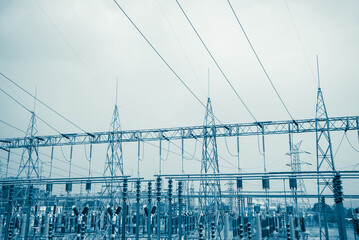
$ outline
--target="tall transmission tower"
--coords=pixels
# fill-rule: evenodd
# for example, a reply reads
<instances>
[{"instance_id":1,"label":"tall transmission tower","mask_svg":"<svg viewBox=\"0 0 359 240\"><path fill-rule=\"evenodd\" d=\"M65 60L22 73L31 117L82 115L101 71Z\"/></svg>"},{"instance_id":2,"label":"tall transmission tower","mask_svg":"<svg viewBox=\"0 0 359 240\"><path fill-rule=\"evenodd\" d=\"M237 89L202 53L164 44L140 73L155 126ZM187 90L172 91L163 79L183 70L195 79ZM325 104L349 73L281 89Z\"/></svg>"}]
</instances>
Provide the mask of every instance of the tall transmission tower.
<instances>
[{"instance_id":1,"label":"tall transmission tower","mask_svg":"<svg viewBox=\"0 0 359 240\"><path fill-rule=\"evenodd\" d=\"M22 153L20 162L18 170L17 177L20 177L25 176L26 178L30 178L34 177L36 178L40 178L41 174L39 165L40 163L38 151L38 147L36 147L36 144L30 144L29 147L24 148L23 152ZM31 115L30 122L27 129L25 136L25 137L29 137L31 143L37 139L35 137L38 132L37 129L36 120L36 116L34 112L32 112Z\"/></svg>"},{"instance_id":2,"label":"tall transmission tower","mask_svg":"<svg viewBox=\"0 0 359 240\"><path fill-rule=\"evenodd\" d=\"M209 232L209 228L210 224L214 222L218 228L219 219L220 215L221 193L220 181L215 179L210 179L205 175L210 174L219 174L218 155L216 137L215 120L212 107L210 98L208 98L207 103L204 121L204 133L202 149L201 173L202 177L200 184L200 195L205 197L200 199L200 205L202 212L202 220L206 229L206 239L210 239ZM207 197L208 195L213 197Z\"/></svg>"},{"instance_id":3,"label":"tall transmission tower","mask_svg":"<svg viewBox=\"0 0 359 240\"><path fill-rule=\"evenodd\" d=\"M107 149L105 166L103 176L109 176L113 177L117 176L121 176L124 174L123 167L123 158L122 141L122 137L120 133L121 129L119 114L117 104L116 102L110 126L109 135L109 143ZM117 190L112 188L114 187L112 183L107 183L104 190L112 193ZM117 98L117 90L116 92L116 100Z\"/></svg>"},{"instance_id":4,"label":"tall transmission tower","mask_svg":"<svg viewBox=\"0 0 359 240\"><path fill-rule=\"evenodd\" d=\"M320 86L319 75L319 69L318 72L318 90L317 94L316 115L315 127L316 129L316 149L317 167L317 171L335 171L334 159L333 156L332 145L329 128L330 128L329 120L326 108L322 91ZM331 183L331 179L321 177L318 172L317 182L318 204L318 212L322 212L320 211L326 208L320 207L321 205L322 196L325 190L329 188L332 192L333 188ZM318 213L319 220L319 224L320 240L323 236L328 240L329 236L326 225L324 227L325 231L323 232L322 220L322 216ZM325 120L320 122L319 119ZM324 211L322 214L325 214ZM317 65L318 68L318 62Z\"/></svg>"}]
</instances>

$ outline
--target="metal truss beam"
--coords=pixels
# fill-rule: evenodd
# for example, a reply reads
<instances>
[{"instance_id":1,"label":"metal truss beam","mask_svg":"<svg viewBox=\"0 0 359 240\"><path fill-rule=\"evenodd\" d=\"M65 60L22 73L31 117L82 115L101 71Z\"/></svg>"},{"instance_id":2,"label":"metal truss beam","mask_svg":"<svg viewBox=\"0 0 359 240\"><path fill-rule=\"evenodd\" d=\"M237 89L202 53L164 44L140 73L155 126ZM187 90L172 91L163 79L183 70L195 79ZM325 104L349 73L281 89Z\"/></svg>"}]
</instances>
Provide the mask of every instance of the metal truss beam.
<instances>
[{"instance_id":1,"label":"metal truss beam","mask_svg":"<svg viewBox=\"0 0 359 240\"><path fill-rule=\"evenodd\" d=\"M334 117L330 118L310 119L279 121L273 121L246 123L228 124L210 126L199 126L155 129L135 130L130 130L115 132L74 133L55 135L14 138L6 138L0 139L0 149L6 150L14 148L41 147L72 145L97 144L111 143L114 135L120 134L118 141L125 142L151 141L166 140L192 139L203 138L206 132L215 127L216 137L225 137L238 136L265 135L299 133L304 133L330 131L338 131L359 130L359 116L351 116L347 117Z\"/></svg>"}]
</instances>

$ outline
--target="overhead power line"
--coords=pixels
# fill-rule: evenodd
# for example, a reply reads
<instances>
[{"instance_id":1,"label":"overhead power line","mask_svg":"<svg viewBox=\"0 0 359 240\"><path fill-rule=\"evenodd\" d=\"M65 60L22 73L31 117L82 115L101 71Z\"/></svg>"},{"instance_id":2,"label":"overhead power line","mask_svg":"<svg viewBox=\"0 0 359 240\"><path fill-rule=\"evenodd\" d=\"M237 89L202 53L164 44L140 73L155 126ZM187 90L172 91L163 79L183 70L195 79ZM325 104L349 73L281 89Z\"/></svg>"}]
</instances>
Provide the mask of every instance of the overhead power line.
<instances>
[{"instance_id":1,"label":"overhead power line","mask_svg":"<svg viewBox=\"0 0 359 240\"><path fill-rule=\"evenodd\" d=\"M36 3L39 8L44 15L60 36L65 42L68 46L73 52L88 72L92 78L99 85L106 95L111 102L115 103L113 100L104 88L100 82L94 75L83 59L81 57L75 49L70 43L64 35L52 20L41 5L39 3L37 0L35 0Z\"/></svg>"},{"instance_id":2,"label":"overhead power line","mask_svg":"<svg viewBox=\"0 0 359 240\"><path fill-rule=\"evenodd\" d=\"M0 120L0 122L1 122L6 125L21 132L23 133L27 133L26 132L8 123L2 120Z\"/></svg>"},{"instance_id":3,"label":"overhead power line","mask_svg":"<svg viewBox=\"0 0 359 240\"><path fill-rule=\"evenodd\" d=\"M55 131L59 134L62 134L59 131L48 123L37 115L32 111L29 109L24 105L17 100L1 88L0 87L0 91L4 93L5 94L19 105L29 112L29 113L33 114L41 121L49 127Z\"/></svg>"},{"instance_id":4,"label":"overhead power line","mask_svg":"<svg viewBox=\"0 0 359 240\"><path fill-rule=\"evenodd\" d=\"M223 76L240 101L246 109L253 119L257 122L258 122L254 115L253 114L240 96L239 94L234 87L231 82L222 69L206 45L196 29L187 15L182 7L178 1L179 0L176 0L177 3L182 12L192 28L201 42L202 44L205 48L213 61L217 67L220 71Z\"/></svg>"},{"instance_id":5,"label":"overhead power line","mask_svg":"<svg viewBox=\"0 0 359 240\"><path fill-rule=\"evenodd\" d=\"M74 126L78 129L86 133L88 133L76 124L71 121L67 118L61 114L45 103L41 100L39 99L18 84L14 81L2 73L0 73L0 75L20 89L40 103L57 115L69 123Z\"/></svg>"},{"instance_id":6,"label":"overhead power line","mask_svg":"<svg viewBox=\"0 0 359 240\"><path fill-rule=\"evenodd\" d=\"M183 85L196 99L205 109L206 107L206 106L197 96L182 79L169 64L164 58L157 50L153 45L147 38L133 21L128 15L125 11L119 4L116 0L114 0L114 1L117 6L125 16L140 34L147 43L155 52L158 56L163 62Z\"/></svg>"},{"instance_id":7,"label":"overhead power line","mask_svg":"<svg viewBox=\"0 0 359 240\"><path fill-rule=\"evenodd\" d=\"M259 57L252 44L247 34L238 17L231 3L230 4L230 0L227 0L228 3L243 33L253 52L257 60L265 74L267 78L275 92L282 104L288 114L293 121L294 121L293 117L292 116L280 95L272 81L268 73Z\"/></svg>"}]
</instances>

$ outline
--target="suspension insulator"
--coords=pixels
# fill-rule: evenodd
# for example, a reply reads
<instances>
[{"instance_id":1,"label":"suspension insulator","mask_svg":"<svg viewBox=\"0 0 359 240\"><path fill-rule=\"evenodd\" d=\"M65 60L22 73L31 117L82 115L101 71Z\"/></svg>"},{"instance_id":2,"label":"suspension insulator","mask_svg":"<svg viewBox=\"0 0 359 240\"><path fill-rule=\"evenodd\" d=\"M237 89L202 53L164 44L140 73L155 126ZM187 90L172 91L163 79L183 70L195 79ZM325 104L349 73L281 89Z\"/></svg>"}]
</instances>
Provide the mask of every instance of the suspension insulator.
<instances>
[{"instance_id":1,"label":"suspension insulator","mask_svg":"<svg viewBox=\"0 0 359 240\"><path fill-rule=\"evenodd\" d=\"M70 182L66 183L65 187L65 191L68 193L72 191L72 184L73 183Z\"/></svg>"},{"instance_id":2,"label":"suspension insulator","mask_svg":"<svg viewBox=\"0 0 359 240\"><path fill-rule=\"evenodd\" d=\"M47 183L46 186L46 192L52 192L53 190L53 184L51 183Z\"/></svg>"},{"instance_id":3,"label":"suspension insulator","mask_svg":"<svg viewBox=\"0 0 359 240\"><path fill-rule=\"evenodd\" d=\"M297 189L297 181L296 177L290 177L289 179L289 183L290 189L295 190L293 189Z\"/></svg>"},{"instance_id":4,"label":"suspension insulator","mask_svg":"<svg viewBox=\"0 0 359 240\"><path fill-rule=\"evenodd\" d=\"M89 181L87 182L86 183L86 191L91 191L91 182Z\"/></svg>"},{"instance_id":5,"label":"suspension insulator","mask_svg":"<svg viewBox=\"0 0 359 240\"><path fill-rule=\"evenodd\" d=\"M262 187L265 191L266 190L270 189L269 178L267 177L263 177L262 180Z\"/></svg>"},{"instance_id":6,"label":"suspension insulator","mask_svg":"<svg viewBox=\"0 0 359 240\"><path fill-rule=\"evenodd\" d=\"M238 177L236 181L237 185L236 183L237 187L237 190L243 189L243 181L241 177Z\"/></svg>"}]
</instances>

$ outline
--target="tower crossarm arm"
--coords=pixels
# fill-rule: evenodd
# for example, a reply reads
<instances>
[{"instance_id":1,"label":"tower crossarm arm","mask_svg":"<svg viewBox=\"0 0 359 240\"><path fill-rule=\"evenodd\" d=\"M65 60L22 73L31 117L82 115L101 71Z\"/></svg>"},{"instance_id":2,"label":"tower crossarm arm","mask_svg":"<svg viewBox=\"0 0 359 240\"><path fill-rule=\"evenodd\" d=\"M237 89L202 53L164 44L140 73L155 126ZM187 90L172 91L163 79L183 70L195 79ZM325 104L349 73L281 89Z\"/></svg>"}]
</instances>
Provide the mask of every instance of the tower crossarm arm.
<instances>
[{"instance_id":1,"label":"tower crossarm arm","mask_svg":"<svg viewBox=\"0 0 359 240\"><path fill-rule=\"evenodd\" d=\"M190 127L181 127L156 129L130 130L115 132L76 133L55 135L15 138L4 138L0 139L0 149L7 150L15 148L58 146L69 145L100 144L108 143L113 140L112 136L115 134L120 134L119 140L123 142L156 141L163 139L169 140L190 139L194 139L203 138L206 128L213 128L213 126L192 126ZM228 124L215 125L216 137L244 136L259 135L266 135L296 133L316 132L316 120L318 123L327 121L325 118L321 119L313 119L274 121ZM333 117L328 119L329 123L329 129L323 127L318 128L318 131L340 131L359 130L359 116L350 116L348 117ZM318 126L326 126L323 124L318 124Z\"/></svg>"}]
</instances>

